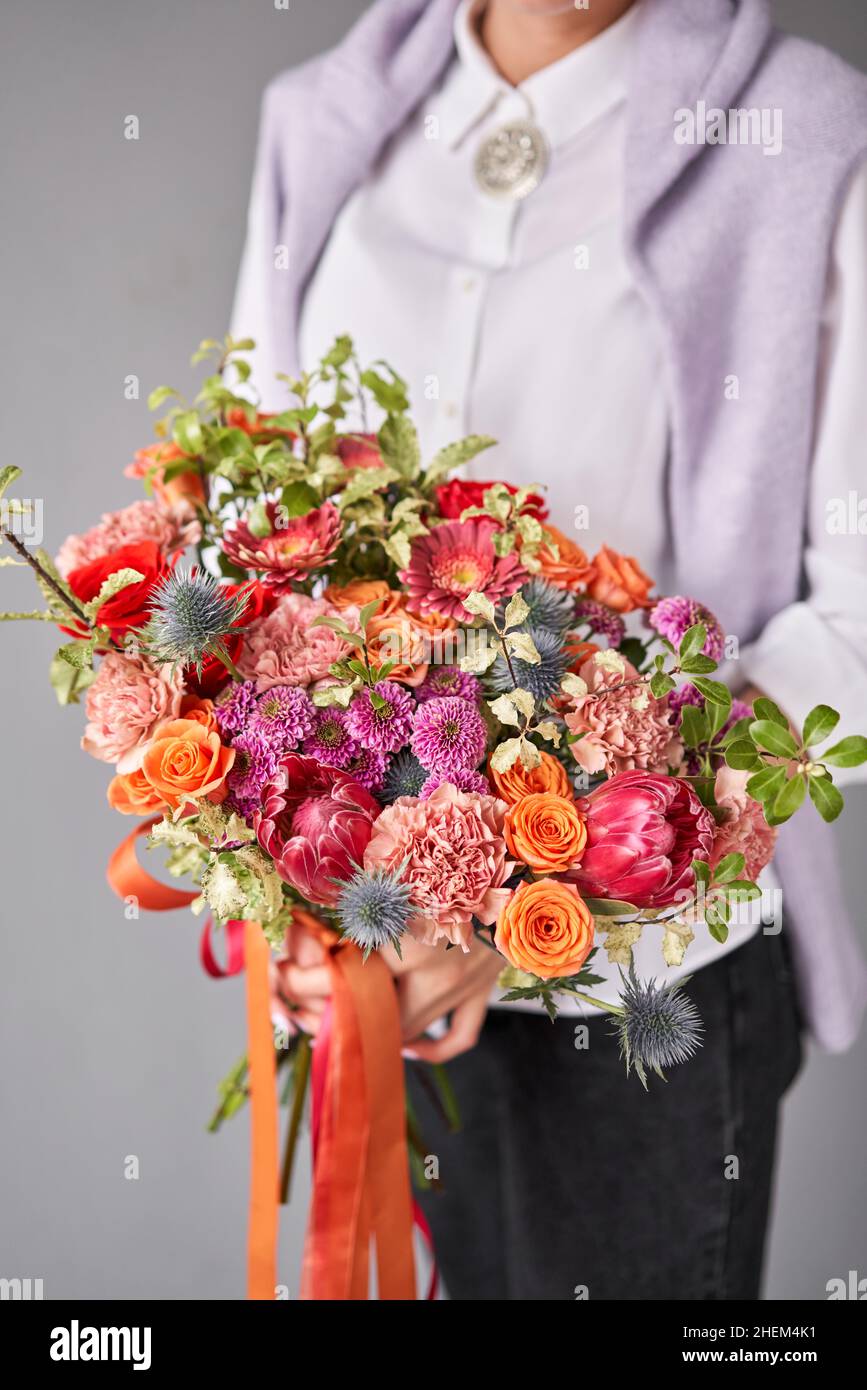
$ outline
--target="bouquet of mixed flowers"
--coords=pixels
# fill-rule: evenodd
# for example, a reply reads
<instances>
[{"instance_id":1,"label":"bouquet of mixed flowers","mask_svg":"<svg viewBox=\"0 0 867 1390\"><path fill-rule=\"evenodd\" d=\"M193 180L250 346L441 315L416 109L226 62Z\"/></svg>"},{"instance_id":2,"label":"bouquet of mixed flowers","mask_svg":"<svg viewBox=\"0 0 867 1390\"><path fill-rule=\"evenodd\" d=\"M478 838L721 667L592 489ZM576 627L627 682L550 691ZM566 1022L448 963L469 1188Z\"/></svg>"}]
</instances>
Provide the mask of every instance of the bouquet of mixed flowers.
<instances>
[{"instance_id":1,"label":"bouquet of mixed flowers","mask_svg":"<svg viewBox=\"0 0 867 1390\"><path fill-rule=\"evenodd\" d=\"M4 562L30 564L45 600L45 610L3 618L35 617L60 626L65 638L50 668L60 703L86 702L85 750L114 768L107 799L122 815L142 817L152 844L166 847L169 874L193 879L186 899L224 926L253 921L278 953L294 914L314 915L336 952L352 942L364 958L409 936L432 947L467 949L476 941L501 953L505 999L540 1000L552 1016L565 995L609 1012L627 1065L641 1078L687 1058L699 1043L700 1021L680 987L637 979L631 953L643 930L658 930L663 961L680 966L699 920L722 942L736 902L758 897L757 876L772 857L776 830L808 797L827 821L843 807L830 770L867 759L867 739L850 736L818 755L839 717L825 704L813 709L799 738L770 699L743 706L712 673L728 653L718 619L691 596L658 596L637 561L604 546L592 557L548 523L543 491L449 476L495 442L472 435L423 462L403 380L383 363L362 369L349 338L341 338L313 372L286 381L288 409L265 416L247 398L251 341L204 342L195 357L213 364L193 405L160 387L149 402L164 413L154 442L125 471L143 483L146 496L65 541L55 559L26 545L26 503L3 503ZM595 998L592 958L598 943L621 968L622 994L614 1003ZM224 1084L219 1118L237 1108L249 1087L245 1060ZM300 1082L305 1054L298 1033L276 1051ZM9 466L0 477L6 491L20 471Z\"/></svg>"}]
</instances>

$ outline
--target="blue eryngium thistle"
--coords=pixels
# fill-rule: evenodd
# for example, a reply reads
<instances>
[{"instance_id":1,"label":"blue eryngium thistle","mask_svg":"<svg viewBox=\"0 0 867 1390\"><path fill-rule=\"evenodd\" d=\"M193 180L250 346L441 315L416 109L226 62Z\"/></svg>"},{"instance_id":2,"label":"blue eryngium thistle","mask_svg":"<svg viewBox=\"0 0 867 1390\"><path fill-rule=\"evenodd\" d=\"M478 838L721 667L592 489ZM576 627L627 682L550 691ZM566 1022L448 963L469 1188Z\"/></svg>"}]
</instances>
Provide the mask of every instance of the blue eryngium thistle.
<instances>
[{"instance_id":1,"label":"blue eryngium thistle","mask_svg":"<svg viewBox=\"0 0 867 1390\"><path fill-rule=\"evenodd\" d=\"M418 796L423 785L430 774L409 749L404 749L395 754L388 767L385 775L382 789L377 798L384 804L390 804L402 796Z\"/></svg>"},{"instance_id":2,"label":"blue eryngium thistle","mask_svg":"<svg viewBox=\"0 0 867 1390\"><path fill-rule=\"evenodd\" d=\"M541 577L534 576L522 586L520 593L529 610L524 624L531 628L544 629L562 636L574 623L575 615L575 598L573 594L558 588ZM504 616L506 604L502 603L500 617Z\"/></svg>"},{"instance_id":3,"label":"blue eryngium thistle","mask_svg":"<svg viewBox=\"0 0 867 1390\"><path fill-rule=\"evenodd\" d=\"M664 1069L688 1060L701 1045L702 1021L695 1006L682 991L685 978L672 985L659 986L654 980L642 981L637 978L633 962L626 977L621 970L624 988L621 997L622 1012L614 1015L615 1033L619 1038L621 1054L626 1063L627 1075L632 1067L647 1090L647 1072L651 1071L664 1080Z\"/></svg>"},{"instance_id":4,"label":"blue eryngium thistle","mask_svg":"<svg viewBox=\"0 0 867 1390\"><path fill-rule=\"evenodd\" d=\"M171 662L174 666L193 665L200 674L203 660L208 655L216 656L230 666L225 641L247 604L246 596L229 594L215 577L203 571L176 569L159 582L150 598L151 619L141 633L143 645L152 659L160 663Z\"/></svg>"},{"instance_id":5,"label":"blue eryngium thistle","mask_svg":"<svg viewBox=\"0 0 867 1390\"><path fill-rule=\"evenodd\" d=\"M405 930L412 911L409 885L400 882L390 871L379 868L370 871L359 868L345 885L336 903L336 913L342 933L361 948L366 959L370 952L392 944L400 952L399 941Z\"/></svg>"},{"instance_id":6,"label":"blue eryngium thistle","mask_svg":"<svg viewBox=\"0 0 867 1390\"><path fill-rule=\"evenodd\" d=\"M540 658L539 662L534 664L512 657L512 664L518 686L530 692L539 703L544 702L557 692L568 665L568 656L563 649L562 635L543 628L530 628L529 632ZM508 664L500 655L491 667L484 681L490 690L498 695L513 689L514 684Z\"/></svg>"}]
</instances>

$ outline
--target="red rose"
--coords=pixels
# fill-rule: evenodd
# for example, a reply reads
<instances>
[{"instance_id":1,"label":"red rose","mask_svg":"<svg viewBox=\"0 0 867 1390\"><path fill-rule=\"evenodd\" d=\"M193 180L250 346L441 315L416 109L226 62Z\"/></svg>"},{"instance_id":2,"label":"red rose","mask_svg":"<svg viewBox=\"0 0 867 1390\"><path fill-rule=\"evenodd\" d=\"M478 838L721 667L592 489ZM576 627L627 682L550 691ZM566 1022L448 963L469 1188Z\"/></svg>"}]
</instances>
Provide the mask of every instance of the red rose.
<instances>
[{"instance_id":1,"label":"red rose","mask_svg":"<svg viewBox=\"0 0 867 1390\"><path fill-rule=\"evenodd\" d=\"M66 580L76 598L84 605L96 598L106 580L122 569L134 569L143 576L141 580L124 588L100 607L96 615L96 624L107 627L114 641L120 641L128 630L144 626L148 620L150 595L157 583L172 569L155 541L146 541L118 548L71 571ZM75 630L74 636L84 635L81 630Z\"/></svg>"},{"instance_id":2,"label":"red rose","mask_svg":"<svg viewBox=\"0 0 867 1390\"><path fill-rule=\"evenodd\" d=\"M257 579L243 584L226 583L223 587L226 594L234 597L242 593L247 595L247 604L233 626L239 629L238 636L229 638L226 644L229 657L234 663L240 654L243 642L242 630L259 618L271 612L276 604L278 595L268 591ZM207 655L202 662L201 675L197 675L194 667L185 668L184 679L186 688L203 698L214 699L228 682L230 675L224 664L215 656Z\"/></svg>"},{"instance_id":3,"label":"red rose","mask_svg":"<svg viewBox=\"0 0 867 1390\"><path fill-rule=\"evenodd\" d=\"M485 491L496 484L492 481L482 482L453 479L447 483L438 485L435 489L440 515L447 519L458 519L466 508L482 506ZM543 499L540 495L533 493L528 497L525 509L542 522L547 518L548 512ZM512 496L517 492L518 488L507 483L503 484Z\"/></svg>"}]
</instances>

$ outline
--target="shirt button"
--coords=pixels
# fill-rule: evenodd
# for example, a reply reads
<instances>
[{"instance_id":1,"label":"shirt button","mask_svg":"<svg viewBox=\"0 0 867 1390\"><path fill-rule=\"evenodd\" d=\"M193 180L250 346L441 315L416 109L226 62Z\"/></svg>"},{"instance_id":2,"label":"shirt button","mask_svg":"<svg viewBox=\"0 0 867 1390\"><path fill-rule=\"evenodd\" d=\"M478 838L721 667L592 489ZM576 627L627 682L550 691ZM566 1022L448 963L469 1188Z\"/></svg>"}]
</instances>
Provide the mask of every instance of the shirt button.
<instances>
[{"instance_id":1,"label":"shirt button","mask_svg":"<svg viewBox=\"0 0 867 1390\"><path fill-rule=\"evenodd\" d=\"M447 417L453 419L459 415L459 405L453 401L448 401L444 403L443 410Z\"/></svg>"},{"instance_id":2,"label":"shirt button","mask_svg":"<svg viewBox=\"0 0 867 1390\"><path fill-rule=\"evenodd\" d=\"M466 293L471 293L478 287L478 279L473 276L468 276L463 283L463 288Z\"/></svg>"}]
</instances>

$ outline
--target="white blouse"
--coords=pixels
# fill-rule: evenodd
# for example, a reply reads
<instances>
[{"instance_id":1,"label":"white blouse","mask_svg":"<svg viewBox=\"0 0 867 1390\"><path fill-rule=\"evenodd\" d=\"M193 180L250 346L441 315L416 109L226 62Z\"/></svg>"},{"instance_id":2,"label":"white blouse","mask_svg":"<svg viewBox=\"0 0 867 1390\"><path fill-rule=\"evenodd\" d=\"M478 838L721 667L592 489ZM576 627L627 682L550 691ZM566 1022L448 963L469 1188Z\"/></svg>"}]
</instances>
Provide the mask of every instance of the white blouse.
<instances>
[{"instance_id":1,"label":"white blouse","mask_svg":"<svg viewBox=\"0 0 867 1390\"><path fill-rule=\"evenodd\" d=\"M363 362L384 358L405 377L426 455L467 432L490 433L501 442L476 460L469 476L545 484L551 521L591 553L603 542L638 558L661 592L678 592L666 499L669 417L660 331L630 272L623 246L622 179L629 67L637 8L585 45L514 87L497 73L479 42L473 22L474 0L464 0L455 21L456 57L443 78L387 146L377 166L342 208L306 295L300 330L301 362L315 363L339 332L352 334ZM829 502L856 492L864 477L867 396L862 379L867 353L867 171L854 181L837 232L827 306L821 406L814 462L806 563L811 589L808 599L781 612L738 663L740 679L762 686L797 721L830 690L850 732L867 723L867 514L862 534L840 536L828 530ZM522 201L496 199L478 188L472 167L480 142L506 120L529 117L543 130L550 148L550 165L539 187ZM635 955L638 974L673 979L720 958L756 931L760 904L747 907L722 947L700 926L681 970L662 963L659 927L646 928ZM615 977L594 992L615 998L618 972L596 958L597 973ZM779 912L778 894L764 902L765 913Z\"/></svg>"}]
</instances>

